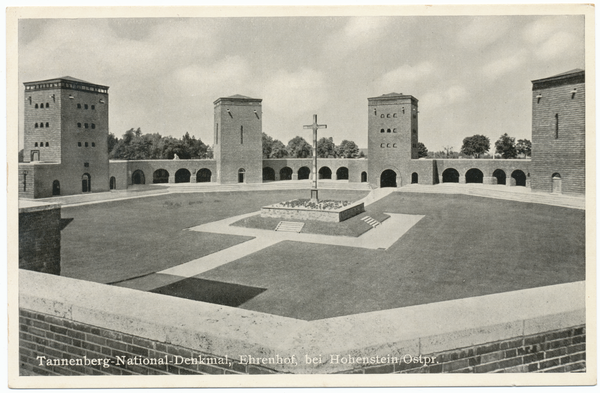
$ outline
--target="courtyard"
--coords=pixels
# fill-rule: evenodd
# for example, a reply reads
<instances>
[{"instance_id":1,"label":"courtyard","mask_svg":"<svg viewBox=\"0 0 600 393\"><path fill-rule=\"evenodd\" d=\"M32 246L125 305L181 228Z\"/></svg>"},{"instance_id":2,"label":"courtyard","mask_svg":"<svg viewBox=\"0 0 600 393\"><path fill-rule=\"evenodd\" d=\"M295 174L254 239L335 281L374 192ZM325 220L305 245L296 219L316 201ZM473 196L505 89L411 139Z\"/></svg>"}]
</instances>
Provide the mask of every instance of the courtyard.
<instances>
[{"instance_id":1,"label":"courtyard","mask_svg":"<svg viewBox=\"0 0 600 393\"><path fill-rule=\"evenodd\" d=\"M233 247L251 243L252 237L229 234L192 231L193 227L257 211L264 205L303 196L307 190L273 190L269 191L173 194L108 202L83 206L63 206L62 218L72 220L62 232L62 276L128 287L305 320L314 320L578 281L585 279L585 210L464 195L396 192L366 207L368 216L385 218L387 214L417 215L423 217L387 249L372 249L288 240L276 242L254 252L251 248L240 258L190 277L184 277L159 272ZM329 199L357 200L366 196L368 191L322 190L322 197ZM367 232L375 236L393 237L384 224Z\"/></svg>"}]
</instances>

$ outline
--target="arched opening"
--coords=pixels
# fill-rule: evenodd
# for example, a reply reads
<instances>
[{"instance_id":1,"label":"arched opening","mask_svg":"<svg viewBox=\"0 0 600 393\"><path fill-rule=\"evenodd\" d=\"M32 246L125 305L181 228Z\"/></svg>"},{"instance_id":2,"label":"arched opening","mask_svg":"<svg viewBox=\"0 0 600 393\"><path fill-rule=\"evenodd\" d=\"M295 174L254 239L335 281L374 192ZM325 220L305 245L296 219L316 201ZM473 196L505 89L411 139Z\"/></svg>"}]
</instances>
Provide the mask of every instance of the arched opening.
<instances>
[{"instance_id":1,"label":"arched opening","mask_svg":"<svg viewBox=\"0 0 600 393\"><path fill-rule=\"evenodd\" d=\"M292 169L288 167L285 167L280 170L280 180L291 180L292 178L293 171Z\"/></svg>"},{"instance_id":2,"label":"arched opening","mask_svg":"<svg viewBox=\"0 0 600 393\"><path fill-rule=\"evenodd\" d=\"M190 171L185 168L180 168L175 174L175 183L189 183L190 181L191 175Z\"/></svg>"},{"instance_id":3,"label":"arched opening","mask_svg":"<svg viewBox=\"0 0 600 393\"><path fill-rule=\"evenodd\" d=\"M169 173L167 170L163 169L157 169L153 174L153 183L168 183L169 179Z\"/></svg>"},{"instance_id":4,"label":"arched opening","mask_svg":"<svg viewBox=\"0 0 600 393\"><path fill-rule=\"evenodd\" d=\"M361 174L361 182L367 182L367 172L363 171Z\"/></svg>"},{"instance_id":5,"label":"arched opening","mask_svg":"<svg viewBox=\"0 0 600 393\"><path fill-rule=\"evenodd\" d=\"M136 185L141 184L145 184L145 176L142 170L137 170L133 172L132 177L132 184Z\"/></svg>"},{"instance_id":6,"label":"arched opening","mask_svg":"<svg viewBox=\"0 0 600 393\"><path fill-rule=\"evenodd\" d=\"M465 179L466 183L483 183L483 175L482 171L476 168L472 168L466 172Z\"/></svg>"},{"instance_id":7,"label":"arched opening","mask_svg":"<svg viewBox=\"0 0 600 393\"><path fill-rule=\"evenodd\" d=\"M238 171L238 183L244 183L245 181L245 169L241 168Z\"/></svg>"},{"instance_id":8,"label":"arched opening","mask_svg":"<svg viewBox=\"0 0 600 393\"><path fill-rule=\"evenodd\" d=\"M52 186L52 195L55 196L59 196L60 194L60 183L58 180L54 180Z\"/></svg>"},{"instance_id":9,"label":"arched opening","mask_svg":"<svg viewBox=\"0 0 600 393\"><path fill-rule=\"evenodd\" d=\"M336 174L336 179L339 180L348 180L349 176L349 172L347 167L341 167L337 169Z\"/></svg>"},{"instance_id":10,"label":"arched opening","mask_svg":"<svg viewBox=\"0 0 600 393\"><path fill-rule=\"evenodd\" d=\"M562 179L560 174L555 172L552 176L552 188L551 192L554 193L558 193L558 194L562 193Z\"/></svg>"},{"instance_id":11,"label":"arched opening","mask_svg":"<svg viewBox=\"0 0 600 393\"><path fill-rule=\"evenodd\" d=\"M396 178L397 176L395 171L389 169L382 172L380 180L380 186L381 188L386 187L397 187L397 182Z\"/></svg>"},{"instance_id":12,"label":"arched opening","mask_svg":"<svg viewBox=\"0 0 600 393\"><path fill-rule=\"evenodd\" d=\"M110 177L109 184L110 191L111 190L116 189L116 179L113 175L113 177Z\"/></svg>"},{"instance_id":13,"label":"arched opening","mask_svg":"<svg viewBox=\"0 0 600 393\"><path fill-rule=\"evenodd\" d=\"M298 180L305 180L310 178L310 170L308 167L304 166L305 167L301 167L298 171Z\"/></svg>"},{"instance_id":14,"label":"arched opening","mask_svg":"<svg viewBox=\"0 0 600 393\"><path fill-rule=\"evenodd\" d=\"M526 176L524 172L520 170L516 170L512 172L511 176L514 180L515 178L516 186L521 186L525 187L526 185Z\"/></svg>"},{"instance_id":15,"label":"arched opening","mask_svg":"<svg viewBox=\"0 0 600 393\"><path fill-rule=\"evenodd\" d=\"M498 169L493 172L493 178L494 176L497 180L497 184L500 185L506 185L506 175L504 171L500 169Z\"/></svg>"},{"instance_id":16,"label":"arched opening","mask_svg":"<svg viewBox=\"0 0 600 393\"><path fill-rule=\"evenodd\" d=\"M90 192L91 190L91 177L89 174L85 173L82 177L82 192Z\"/></svg>"},{"instance_id":17,"label":"arched opening","mask_svg":"<svg viewBox=\"0 0 600 393\"><path fill-rule=\"evenodd\" d=\"M458 183L459 181L459 174L457 170L452 168L447 168L442 174L442 182L445 183Z\"/></svg>"},{"instance_id":18,"label":"arched opening","mask_svg":"<svg viewBox=\"0 0 600 393\"><path fill-rule=\"evenodd\" d=\"M265 167L264 169L263 167L263 181L274 181L275 179L275 173L274 169L269 167Z\"/></svg>"},{"instance_id":19,"label":"arched opening","mask_svg":"<svg viewBox=\"0 0 600 393\"><path fill-rule=\"evenodd\" d=\"M200 169L197 173L196 178L197 183L206 182L211 182L211 178L212 174L210 170L206 168L202 168L204 169Z\"/></svg>"},{"instance_id":20,"label":"arched opening","mask_svg":"<svg viewBox=\"0 0 600 393\"><path fill-rule=\"evenodd\" d=\"M319 179L331 179L332 175L332 173L331 169L325 166L320 168L318 173L319 175Z\"/></svg>"},{"instance_id":21,"label":"arched opening","mask_svg":"<svg viewBox=\"0 0 600 393\"><path fill-rule=\"evenodd\" d=\"M412 172L411 179L411 184L418 184L418 173L414 172L413 174Z\"/></svg>"}]
</instances>

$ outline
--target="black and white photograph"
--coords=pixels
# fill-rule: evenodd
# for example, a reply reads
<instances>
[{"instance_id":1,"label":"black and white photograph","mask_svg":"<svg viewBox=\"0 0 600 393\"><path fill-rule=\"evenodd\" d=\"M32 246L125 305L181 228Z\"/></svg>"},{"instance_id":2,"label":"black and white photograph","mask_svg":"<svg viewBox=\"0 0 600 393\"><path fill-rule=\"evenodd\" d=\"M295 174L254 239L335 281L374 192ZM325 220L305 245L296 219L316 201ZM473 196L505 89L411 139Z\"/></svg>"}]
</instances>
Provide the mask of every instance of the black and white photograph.
<instances>
[{"instance_id":1,"label":"black and white photograph","mask_svg":"<svg viewBox=\"0 0 600 393\"><path fill-rule=\"evenodd\" d=\"M594 5L536 5L524 6L263 7L7 8L7 95L9 386L14 388L185 387L462 386L587 385L596 384L596 257Z\"/></svg>"}]
</instances>

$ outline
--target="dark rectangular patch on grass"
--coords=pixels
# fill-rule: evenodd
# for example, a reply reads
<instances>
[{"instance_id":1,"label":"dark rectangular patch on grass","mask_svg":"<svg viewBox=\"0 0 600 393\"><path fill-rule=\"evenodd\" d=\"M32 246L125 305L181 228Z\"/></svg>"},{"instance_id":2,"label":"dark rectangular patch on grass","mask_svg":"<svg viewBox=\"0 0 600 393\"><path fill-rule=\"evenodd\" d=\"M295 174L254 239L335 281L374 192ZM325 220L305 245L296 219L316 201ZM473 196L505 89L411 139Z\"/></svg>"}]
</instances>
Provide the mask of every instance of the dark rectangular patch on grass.
<instances>
[{"instance_id":1,"label":"dark rectangular patch on grass","mask_svg":"<svg viewBox=\"0 0 600 393\"><path fill-rule=\"evenodd\" d=\"M150 292L193 300L234 307L237 307L265 291L266 289L208 280L192 277L167 285L151 290Z\"/></svg>"}]
</instances>

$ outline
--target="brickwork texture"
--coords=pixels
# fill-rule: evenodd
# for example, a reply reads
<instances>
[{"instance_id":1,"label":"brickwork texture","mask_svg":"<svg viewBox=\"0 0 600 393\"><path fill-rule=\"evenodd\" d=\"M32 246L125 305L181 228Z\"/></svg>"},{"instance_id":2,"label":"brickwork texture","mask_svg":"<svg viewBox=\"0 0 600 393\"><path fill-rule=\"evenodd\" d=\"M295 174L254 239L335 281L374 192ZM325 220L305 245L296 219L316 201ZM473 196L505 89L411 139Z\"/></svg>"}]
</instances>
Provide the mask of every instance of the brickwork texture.
<instances>
[{"instance_id":1,"label":"brickwork texture","mask_svg":"<svg viewBox=\"0 0 600 393\"><path fill-rule=\"evenodd\" d=\"M61 249L61 210L59 205L51 205L40 209L22 209L19 213L19 268L58 275L60 274Z\"/></svg>"},{"instance_id":2,"label":"brickwork texture","mask_svg":"<svg viewBox=\"0 0 600 393\"><path fill-rule=\"evenodd\" d=\"M276 372L266 367L240 363L238 359L227 359L229 364L223 364L225 358L211 354L194 351L175 345L150 340L53 316L46 314L20 309L20 337L19 346L21 375L159 375L178 374L182 375L199 374L270 374ZM150 364L149 359L168 359L164 364ZM187 364L185 359L196 359L198 364ZM57 360L57 364L47 365L46 360ZM105 358L108 363L108 367L104 366Z\"/></svg>"},{"instance_id":3,"label":"brickwork texture","mask_svg":"<svg viewBox=\"0 0 600 393\"><path fill-rule=\"evenodd\" d=\"M261 366L241 364L238 359L227 359L229 364L224 366L224 358L219 355L195 351L171 344L154 341L37 312L20 309L20 362L22 374L49 375L129 375L182 374L270 374L278 371ZM586 368L586 334L584 325L569 328L432 354L421 356L430 358L435 357L435 363L426 365L412 361L412 357L401 357L399 363L351 368L343 373L479 373L502 372L511 373L534 372L583 372ZM151 365L149 359L166 359L171 363ZM184 359L203 359L204 363L186 364ZM104 366L104 360L91 364L91 359L107 359L109 366ZM129 364L121 359L132 359Z\"/></svg>"}]
</instances>

